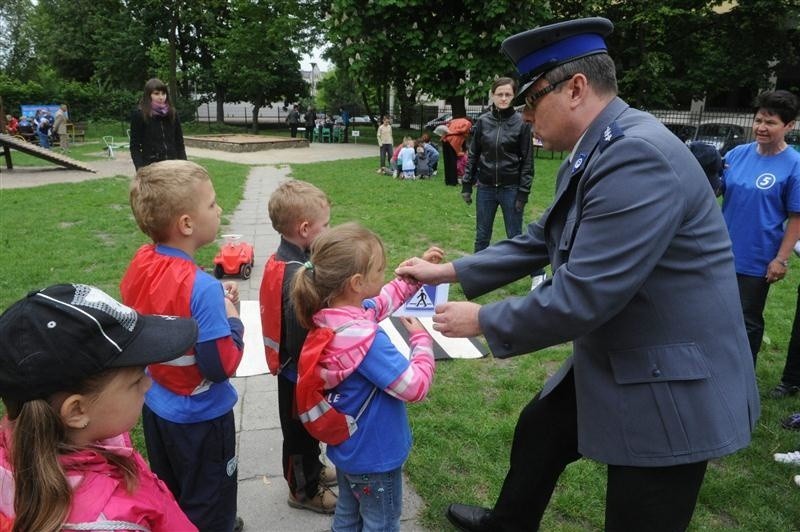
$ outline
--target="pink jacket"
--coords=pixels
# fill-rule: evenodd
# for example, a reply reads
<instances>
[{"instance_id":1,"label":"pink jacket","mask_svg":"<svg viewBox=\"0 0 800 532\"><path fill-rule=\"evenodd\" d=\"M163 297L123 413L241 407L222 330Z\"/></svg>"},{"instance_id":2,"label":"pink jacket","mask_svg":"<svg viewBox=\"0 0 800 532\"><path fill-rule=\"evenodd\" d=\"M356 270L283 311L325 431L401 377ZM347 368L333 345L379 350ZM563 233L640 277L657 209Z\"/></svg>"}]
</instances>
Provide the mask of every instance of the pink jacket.
<instances>
[{"instance_id":1,"label":"pink jacket","mask_svg":"<svg viewBox=\"0 0 800 532\"><path fill-rule=\"evenodd\" d=\"M87 449L61 457L61 463L69 482L74 489L71 509L62 530L92 530L186 532L194 532L198 529L189 521L164 483L153 474L140 454L133 449L129 435L126 433L97 443L97 447L119 455L132 457L138 467L138 486L134 493L128 493L123 476L116 467L109 463L97 452ZM14 483L9 456L11 433L8 421L3 419L3 426L0 430L0 517L14 518Z\"/></svg>"},{"instance_id":2,"label":"pink jacket","mask_svg":"<svg viewBox=\"0 0 800 532\"><path fill-rule=\"evenodd\" d=\"M378 297L366 300L363 307L347 307L325 308L314 315L313 319L316 326L330 328L335 331L335 336L320 358L320 377L325 381L325 389L332 389L355 371L363 360L372 344L379 322L393 313L420 288L421 284L396 279L383 286ZM428 332L417 332L410 336L410 343L412 348L410 365L398 378L387 387L384 391L404 401L413 402L422 400L429 389L435 366L432 348L432 340Z\"/></svg>"}]
</instances>

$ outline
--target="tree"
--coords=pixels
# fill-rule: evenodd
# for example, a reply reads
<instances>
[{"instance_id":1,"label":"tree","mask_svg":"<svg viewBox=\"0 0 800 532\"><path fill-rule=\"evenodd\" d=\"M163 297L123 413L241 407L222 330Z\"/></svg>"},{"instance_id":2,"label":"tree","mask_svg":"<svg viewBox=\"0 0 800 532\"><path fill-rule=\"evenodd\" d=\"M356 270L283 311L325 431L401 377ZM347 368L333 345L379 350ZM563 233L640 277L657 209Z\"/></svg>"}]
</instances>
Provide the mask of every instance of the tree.
<instances>
[{"instance_id":1,"label":"tree","mask_svg":"<svg viewBox=\"0 0 800 532\"><path fill-rule=\"evenodd\" d=\"M564 19L595 15L609 18L615 25L614 33L608 38L611 53L617 63L620 92L633 105L648 107L671 106L679 102L686 103L692 98L704 97L725 101L730 105L736 105L736 97L742 89L750 95L766 87L778 61L797 62L798 44L791 32L797 30L798 7L795 0L742 0L726 3L716 0L672 0L658 4L645 0L614 2L607 0L554 0L551 4L555 16ZM786 22L795 19L795 28Z\"/></svg>"},{"instance_id":2,"label":"tree","mask_svg":"<svg viewBox=\"0 0 800 532\"><path fill-rule=\"evenodd\" d=\"M340 69L334 69L326 74L317 84L317 103L320 109L324 109L337 110L341 108L348 108L352 113L359 114L364 107L362 99L364 92L358 92L358 86L353 79L351 79L345 71ZM369 101L374 101L375 97L374 92L371 87L365 87L367 99Z\"/></svg>"},{"instance_id":3,"label":"tree","mask_svg":"<svg viewBox=\"0 0 800 532\"><path fill-rule=\"evenodd\" d=\"M514 0L488 3L476 0L332 0L330 11L331 26L327 35L332 46L328 55L338 66L348 71L351 78L379 87L391 81L401 101L401 110L421 92L450 101L455 116L466 116L465 97L484 95L495 76L509 74L513 65L499 52L501 42L507 37L535 26L547 18L547 4L528 0ZM402 25L401 31L384 31Z\"/></svg>"},{"instance_id":4,"label":"tree","mask_svg":"<svg viewBox=\"0 0 800 532\"><path fill-rule=\"evenodd\" d=\"M303 34L304 24L297 10L298 4L289 0L268 1L256 0L232 0L230 28L215 43L215 48L221 51L214 63L215 76L226 81L228 99L248 101L253 104L253 129L257 131L259 110L266 105L281 100L289 102L296 101L308 94L308 88L299 71L299 57L294 48L294 36Z\"/></svg>"},{"instance_id":5,"label":"tree","mask_svg":"<svg viewBox=\"0 0 800 532\"><path fill-rule=\"evenodd\" d=\"M13 77L26 78L31 71L33 51L33 42L32 27L30 21L33 11L33 5L30 0L5 0L0 6L0 71Z\"/></svg>"}]
</instances>

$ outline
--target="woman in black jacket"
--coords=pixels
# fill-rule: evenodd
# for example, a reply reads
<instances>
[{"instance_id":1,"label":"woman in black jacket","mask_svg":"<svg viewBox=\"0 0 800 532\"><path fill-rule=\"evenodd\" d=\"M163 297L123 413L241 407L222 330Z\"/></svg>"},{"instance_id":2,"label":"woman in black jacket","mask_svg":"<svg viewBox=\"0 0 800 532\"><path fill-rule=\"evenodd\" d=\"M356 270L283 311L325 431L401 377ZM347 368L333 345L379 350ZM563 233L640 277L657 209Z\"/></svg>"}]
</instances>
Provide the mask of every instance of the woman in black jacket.
<instances>
[{"instance_id":1,"label":"woman in black jacket","mask_svg":"<svg viewBox=\"0 0 800 532\"><path fill-rule=\"evenodd\" d=\"M158 161L174 159L187 159L182 131L179 119L175 109L170 101L167 87L161 80L154 78L146 82L142 99L132 114L130 129L130 149L132 160L137 170L142 167Z\"/></svg>"},{"instance_id":2,"label":"woman in black jacket","mask_svg":"<svg viewBox=\"0 0 800 532\"><path fill-rule=\"evenodd\" d=\"M462 181L462 196L467 204L472 203L472 187L477 185L475 253L489 246L498 205L502 210L507 237L511 238L521 234L524 207L527 202L532 180L533 169L531 125L523 121L522 116L512 105L516 90L516 83L512 78L500 77L492 85L492 110L479 116L473 129L472 139L469 147L467 169Z\"/></svg>"}]
</instances>

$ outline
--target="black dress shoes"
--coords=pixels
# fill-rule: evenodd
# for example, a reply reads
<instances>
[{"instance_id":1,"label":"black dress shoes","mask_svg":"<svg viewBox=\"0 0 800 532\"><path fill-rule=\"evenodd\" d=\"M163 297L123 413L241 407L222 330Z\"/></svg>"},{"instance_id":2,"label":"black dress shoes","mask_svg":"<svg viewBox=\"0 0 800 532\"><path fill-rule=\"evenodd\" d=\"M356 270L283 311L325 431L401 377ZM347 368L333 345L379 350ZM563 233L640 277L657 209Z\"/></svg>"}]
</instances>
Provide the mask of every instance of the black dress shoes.
<instances>
[{"instance_id":1,"label":"black dress shoes","mask_svg":"<svg viewBox=\"0 0 800 532\"><path fill-rule=\"evenodd\" d=\"M492 532L497 529L492 526L491 521L491 512L489 509L473 506L458 504L452 504L447 508L446 515L449 521L458 529L465 532Z\"/></svg>"}]
</instances>

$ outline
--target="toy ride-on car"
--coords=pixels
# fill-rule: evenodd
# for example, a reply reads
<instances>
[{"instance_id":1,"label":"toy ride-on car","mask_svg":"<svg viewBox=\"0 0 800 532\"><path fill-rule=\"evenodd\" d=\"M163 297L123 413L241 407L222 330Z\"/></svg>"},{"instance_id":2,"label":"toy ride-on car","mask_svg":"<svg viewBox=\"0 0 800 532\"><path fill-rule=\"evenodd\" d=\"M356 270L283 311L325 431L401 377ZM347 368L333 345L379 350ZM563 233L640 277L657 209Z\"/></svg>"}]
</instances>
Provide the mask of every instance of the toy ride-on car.
<instances>
[{"instance_id":1,"label":"toy ride-on car","mask_svg":"<svg viewBox=\"0 0 800 532\"><path fill-rule=\"evenodd\" d=\"M248 279L251 275L254 264L254 249L252 245L241 240L242 235L236 234L221 235L226 240L214 258L214 276L219 279L226 275L238 275L243 279Z\"/></svg>"}]
</instances>

